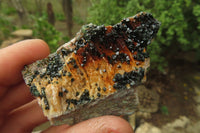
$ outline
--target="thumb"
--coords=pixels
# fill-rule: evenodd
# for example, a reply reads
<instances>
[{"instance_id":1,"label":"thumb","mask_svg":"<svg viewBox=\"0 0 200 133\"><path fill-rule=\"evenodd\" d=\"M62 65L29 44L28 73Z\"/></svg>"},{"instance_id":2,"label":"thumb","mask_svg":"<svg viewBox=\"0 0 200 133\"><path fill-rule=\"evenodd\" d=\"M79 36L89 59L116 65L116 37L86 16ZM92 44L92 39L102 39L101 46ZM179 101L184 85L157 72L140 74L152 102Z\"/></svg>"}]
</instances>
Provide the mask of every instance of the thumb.
<instances>
[{"instance_id":1,"label":"thumb","mask_svg":"<svg viewBox=\"0 0 200 133\"><path fill-rule=\"evenodd\" d=\"M52 133L56 132L69 133L133 133L133 129L132 128L127 121L119 117L113 116L103 116L101 117L93 118L79 123L75 125L71 126L65 125L59 126L55 126L50 128L43 132L46 133Z\"/></svg>"}]
</instances>

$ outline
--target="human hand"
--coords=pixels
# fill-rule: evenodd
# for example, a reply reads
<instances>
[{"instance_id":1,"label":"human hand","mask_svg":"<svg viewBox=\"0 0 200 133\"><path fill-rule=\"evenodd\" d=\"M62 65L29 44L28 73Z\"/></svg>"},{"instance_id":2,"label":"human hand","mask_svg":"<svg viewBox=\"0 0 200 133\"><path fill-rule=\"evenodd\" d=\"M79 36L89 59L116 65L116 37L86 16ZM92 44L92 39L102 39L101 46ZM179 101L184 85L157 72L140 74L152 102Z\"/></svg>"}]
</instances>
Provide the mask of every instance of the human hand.
<instances>
[{"instance_id":1,"label":"human hand","mask_svg":"<svg viewBox=\"0 0 200 133\"><path fill-rule=\"evenodd\" d=\"M10 46L6 48L0 49L0 132L5 133L21 133L32 132L33 128L48 120L43 114L41 107L37 103L36 99L30 94L29 90L23 80L21 72L25 65L35 62L35 61L46 57L49 53L49 49L47 44L41 40L36 39L32 40L28 40L19 42ZM103 116L84 121L72 126L66 125L57 126L53 126L43 132L51 133L49 132L78 133L111 133L109 132L118 133L132 133L133 131L130 125L126 121L119 117L113 116Z\"/></svg>"}]
</instances>

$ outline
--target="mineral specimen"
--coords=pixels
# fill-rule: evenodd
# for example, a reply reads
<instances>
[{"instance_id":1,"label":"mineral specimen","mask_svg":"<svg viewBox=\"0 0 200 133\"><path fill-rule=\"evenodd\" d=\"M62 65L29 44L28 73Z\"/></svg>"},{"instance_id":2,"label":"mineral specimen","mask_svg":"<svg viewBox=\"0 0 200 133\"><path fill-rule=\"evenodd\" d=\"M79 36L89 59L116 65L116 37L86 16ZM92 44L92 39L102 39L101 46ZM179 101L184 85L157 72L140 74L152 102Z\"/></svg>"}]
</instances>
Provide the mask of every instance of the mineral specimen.
<instances>
[{"instance_id":1,"label":"mineral specimen","mask_svg":"<svg viewBox=\"0 0 200 133\"><path fill-rule=\"evenodd\" d=\"M22 73L26 83L30 88L31 93L38 99L38 103L42 107L44 114L53 124L58 125L63 123L72 124L94 117L105 115L129 115L135 112L139 103L136 91L137 86L144 82L146 78L145 74L146 70L149 66L149 58L147 51L147 47L151 42L152 39L156 34L159 28L160 24L151 14L142 12L134 16L124 19L119 23L113 26L97 26L93 24L85 25L77 34L74 39L60 47L57 51L46 58L38 61L30 65L26 66Z\"/></svg>"}]
</instances>

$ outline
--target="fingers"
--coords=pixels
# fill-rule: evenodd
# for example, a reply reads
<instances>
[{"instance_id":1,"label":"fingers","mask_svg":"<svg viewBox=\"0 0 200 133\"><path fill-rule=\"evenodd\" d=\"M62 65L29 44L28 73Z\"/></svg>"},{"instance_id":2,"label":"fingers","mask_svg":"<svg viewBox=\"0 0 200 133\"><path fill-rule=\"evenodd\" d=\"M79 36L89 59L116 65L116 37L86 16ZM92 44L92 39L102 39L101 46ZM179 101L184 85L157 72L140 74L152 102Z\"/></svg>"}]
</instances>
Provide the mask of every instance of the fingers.
<instances>
[{"instance_id":1,"label":"fingers","mask_svg":"<svg viewBox=\"0 0 200 133\"><path fill-rule=\"evenodd\" d=\"M34 99L31 95L29 91L29 90L25 84L25 83L22 82L21 84L17 85L13 88L9 88L10 92L9 90L0 101L0 112L9 113L10 111L23 105L33 100ZM4 113L0 113L2 114Z\"/></svg>"},{"instance_id":2,"label":"fingers","mask_svg":"<svg viewBox=\"0 0 200 133\"><path fill-rule=\"evenodd\" d=\"M63 130L62 131L62 133L133 133L133 129L132 128L129 124L128 122L123 119L119 117L113 116L101 116L103 117L99 117L88 120L77 124L73 126L69 127L66 125L56 127L52 127L43 132L45 133L49 133L59 131Z\"/></svg>"},{"instance_id":3,"label":"fingers","mask_svg":"<svg viewBox=\"0 0 200 133\"><path fill-rule=\"evenodd\" d=\"M8 47L0 50L0 74L1 72L0 79L0 84L5 85L3 86L12 85L18 83L22 78L21 71L25 65L29 64L39 59L45 58L49 53L49 49L47 44L43 41L38 39L34 39L30 40L27 40L19 42Z\"/></svg>"},{"instance_id":4,"label":"fingers","mask_svg":"<svg viewBox=\"0 0 200 133\"><path fill-rule=\"evenodd\" d=\"M13 111L7 116L5 115L6 119L3 120L5 120L2 127L3 129L0 131L7 132L19 132L28 131L38 125L45 121L46 121L46 119L43 115L41 108L39 106L36 101L34 101L25 105L22 104L24 104L28 102L33 99L32 98L29 92L24 83L14 87L14 88L10 87L16 85L23 81L21 71L25 65L29 64L39 59L45 58L49 53L49 49L47 44L43 41L42 40L34 39L35 40L30 40L22 41L6 48L0 50L0 82L1 86L2 86L0 91L1 99L0 106L1 104L0 110L3 111L8 111L5 113L9 113L9 111L22 105L23 105L23 106Z\"/></svg>"},{"instance_id":5,"label":"fingers","mask_svg":"<svg viewBox=\"0 0 200 133\"><path fill-rule=\"evenodd\" d=\"M36 100L33 101L17 109L11 113L9 114L8 118L7 118L2 130L0 131L6 132L10 132L15 131L16 133L19 132L21 133L26 132L30 132L33 128L42 123L46 121L47 121L47 119L43 114L41 107L38 105Z\"/></svg>"}]
</instances>

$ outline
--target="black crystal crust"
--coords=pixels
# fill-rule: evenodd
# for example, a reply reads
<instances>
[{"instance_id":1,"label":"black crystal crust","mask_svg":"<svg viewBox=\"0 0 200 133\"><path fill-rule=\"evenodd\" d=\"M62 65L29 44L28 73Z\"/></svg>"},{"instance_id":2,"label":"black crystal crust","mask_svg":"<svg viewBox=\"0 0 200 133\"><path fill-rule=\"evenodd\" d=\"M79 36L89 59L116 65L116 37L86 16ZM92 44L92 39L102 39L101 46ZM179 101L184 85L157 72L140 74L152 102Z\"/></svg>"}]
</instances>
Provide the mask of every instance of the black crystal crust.
<instances>
[{"instance_id":1,"label":"black crystal crust","mask_svg":"<svg viewBox=\"0 0 200 133\"><path fill-rule=\"evenodd\" d=\"M48 75L52 81L54 77L56 77L60 78L61 76L62 75L58 72L63 68L64 63L61 59L60 55L56 53L48 57L48 62L46 59L45 61L47 62L45 62L47 66L46 67L46 71L42 72L40 72L36 70L34 72L32 75L32 76L29 81L28 85L31 86L31 84L34 78L36 78L37 75L40 75L40 78L46 78L46 80ZM38 67L40 67L39 65Z\"/></svg>"},{"instance_id":2,"label":"black crystal crust","mask_svg":"<svg viewBox=\"0 0 200 133\"><path fill-rule=\"evenodd\" d=\"M63 47L60 51L61 51L62 56L67 56L74 51L72 50L74 49L67 49Z\"/></svg>"},{"instance_id":3,"label":"black crystal crust","mask_svg":"<svg viewBox=\"0 0 200 133\"><path fill-rule=\"evenodd\" d=\"M45 74L50 76L52 80L54 77L61 77L61 74L59 72L62 68L64 63L61 61L61 58L59 54L55 54L54 56L50 57L49 56L49 61L47 66Z\"/></svg>"},{"instance_id":4,"label":"black crystal crust","mask_svg":"<svg viewBox=\"0 0 200 133\"><path fill-rule=\"evenodd\" d=\"M89 92L86 88L83 93L81 95L79 100L75 99L67 99L66 102L68 105L67 109L69 109L70 105L71 104L78 105L83 103L84 101L86 103L91 101L90 94L89 96Z\"/></svg>"},{"instance_id":5,"label":"black crystal crust","mask_svg":"<svg viewBox=\"0 0 200 133\"><path fill-rule=\"evenodd\" d=\"M44 100L45 108L47 110L49 110L50 107L49 106L48 100L47 100L45 91L45 87L42 87L41 89L41 93L38 92L40 91L38 91L36 86L34 85L36 84L32 84L30 87L30 90L31 94L35 96L35 97L39 97Z\"/></svg>"},{"instance_id":6,"label":"black crystal crust","mask_svg":"<svg viewBox=\"0 0 200 133\"><path fill-rule=\"evenodd\" d=\"M35 96L35 97L39 97L40 95L39 91L38 91L36 86L34 85L36 84L32 84L30 87L30 90L31 94Z\"/></svg>"},{"instance_id":7,"label":"black crystal crust","mask_svg":"<svg viewBox=\"0 0 200 133\"><path fill-rule=\"evenodd\" d=\"M137 85L139 83L140 83L144 76L144 70L143 68L139 68L135 71L128 72L124 72L124 74L118 74L120 73L115 74L114 78L113 79L114 83L113 88L118 89L116 90L121 89L127 89L127 85L129 85L131 87Z\"/></svg>"},{"instance_id":8,"label":"black crystal crust","mask_svg":"<svg viewBox=\"0 0 200 133\"><path fill-rule=\"evenodd\" d=\"M119 61L123 63L124 62L130 63L130 58L133 58L127 55L127 53L121 52L125 45L128 49L133 55L134 60L143 61L148 57L148 53L143 49L146 49L146 46L150 44L152 39L156 34L157 33L160 26L160 23L155 19L153 17L150 13L144 13L142 12L136 15L136 16L124 19L119 23L113 26L108 27L110 26L105 27L104 25L98 26L91 24L90 24L83 26L82 31L82 37L77 40L74 44L76 46L74 52L74 53L82 56L82 60L81 65L82 67L86 64L87 60L87 56L93 56L94 59L105 57L109 62L111 64L115 63ZM110 50L116 53L111 56L107 56L104 52L106 50Z\"/></svg>"},{"instance_id":9,"label":"black crystal crust","mask_svg":"<svg viewBox=\"0 0 200 133\"><path fill-rule=\"evenodd\" d=\"M46 111L47 110L51 109L50 108L48 101L46 97L45 90L44 86L42 89L41 87L41 93L42 93L41 97L42 97L44 101Z\"/></svg>"}]
</instances>

